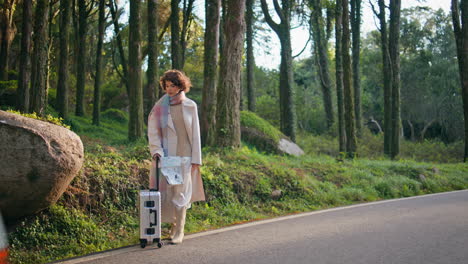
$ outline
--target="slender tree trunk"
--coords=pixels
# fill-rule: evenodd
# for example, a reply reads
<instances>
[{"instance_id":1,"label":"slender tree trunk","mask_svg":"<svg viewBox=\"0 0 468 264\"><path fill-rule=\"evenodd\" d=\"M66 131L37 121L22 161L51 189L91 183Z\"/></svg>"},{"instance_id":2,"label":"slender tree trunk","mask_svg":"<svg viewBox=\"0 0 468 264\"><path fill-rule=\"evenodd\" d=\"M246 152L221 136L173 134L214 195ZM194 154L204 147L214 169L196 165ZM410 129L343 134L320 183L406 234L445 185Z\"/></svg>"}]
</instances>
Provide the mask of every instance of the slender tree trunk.
<instances>
[{"instance_id":1,"label":"slender tree trunk","mask_svg":"<svg viewBox=\"0 0 468 264\"><path fill-rule=\"evenodd\" d=\"M245 27L244 23L245 7L245 1L226 0L226 19L224 25L225 42L221 56L220 65L220 75L219 88L217 96L217 108L216 112L217 120L217 137L216 141L218 146L223 147L240 147L240 112L239 107L241 83L241 66L242 50L244 39L244 33Z\"/></svg>"},{"instance_id":2,"label":"slender tree trunk","mask_svg":"<svg viewBox=\"0 0 468 264\"><path fill-rule=\"evenodd\" d=\"M246 50L247 82L248 110L252 112L256 112L256 103L254 77L255 60L253 50L253 43L254 33L253 29L254 17L253 11L254 7L254 0L247 0L246 3L246 46Z\"/></svg>"},{"instance_id":3,"label":"slender tree trunk","mask_svg":"<svg viewBox=\"0 0 468 264\"><path fill-rule=\"evenodd\" d=\"M273 29L280 39L281 47L280 79L280 116L281 118L280 123L282 132L291 138L291 140L295 141L296 131L296 119L295 106L293 98L293 91L292 86L293 82L292 61L291 39L290 35L291 7L292 2L288 0L283 0L281 6L279 5L278 0L273 1L277 15L280 17L281 23L279 24L274 22L269 13L268 6L265 0L261 0L261 7L268 25Z\"/></svg>"},{"instance_id":4,"label":"slender tree trunk","mask_svg":"<svg viewBox=\"0 0 468 264\"><path fill-rule=\"evenodd\" d=\"M331 128L333 124L334 120L333 112L332 93L331 94L332 87L332 83L329 70L328 47L327 41L324 28L326 27L323 20L321 0L310 0L312 7L311 26L314 38L314 51L317 57L316 61L318 70L318 74L320 78L325 112L327 121L327 128Z\"/></svg>"},{"instance_id":5,"label":"slender tree trunk","mask_svg":"<svg viewBox=\"0 0 468 264\"><path fill-rule=\"evenodd\" d=\"M185 64L185 52L187 48L188 38L188 31L191 23L193 19L192 10L193 12L193 5L195 0L188 0L187 4L187 0L184 0L183 15L183 19L182 28L180 36L180 56L179 54L180 61L180 65L181 69L183 69Z\"/></svg>"},{"instance_id":6,"label":"slender tree trunk","mask_svg":"<svg viewBox=\"0 0 468 264\"><path fill-rule=\"evenodd\" d=\"M129 140L135 140L142 137L144 133L143 129L144 125L143 110L143 95L141 79L141 31L140 27L141 11L141 0L130 1L130 13L129 24L130 28L129 43L129 65L130 105L129 135Z\"/></svg>"},{"instance_id":7,"label":"slender tree trunk","mask_svg":"<svg viewBox=\"0 0 468 264\"><path fill-rule=\"evenodd\" d=\"M206 13L205 23L204 62L204 81L202 94L201 117L201 124L202 144L211 146L215 145L216 135L216 116L217 78L219 31L220 17L220 12L221 0L205 0L205 15Z\"/></svg>"},{"instance_id":8,"label":"slender tree trunk","mask_svg":"<svg viewBox=\"0 0 468 264\"><path fill-rule=\"evenodd\" d=\"M68 72L69 41L70 7L70 0L60 0L60 51L58 75L57 94L57 106L59 114L63 119L68 119L68 105L69 89L68 85L69 71Z\"/></svg>"},{"instance_id":9,"label":"slender tree trunk","mask_svg":"<svg viewBox=\"0 0 468 264\"><path fill-rule=\"evenodd\" d=\"M383 66L383 72L384 104L384 153L389 156L391 155L392 135L392 120L391 116L392 102L391 98L392 92L392 70L390 62L390 54L388 45L389 43L388 38L385 5L385 0L378 0L379 6L380 34L381 32L381 43Z\"/></svg>"},{"instance_id":10,"label":"slender tree trunk","mask_svg":"<svg viewBox=\"0 0 468 264\"><path fill-rule=\"evenodd\" d=\"M100 123L100 118L101 98L101 94L100 89L101 91L102 67L102 50L103 42L105 27L105 0L99 0L99 9L98 32L98 40L96 52L96 71L94 89L93 112L93 124L99 127Z\"/></svg>"},{"instance_id":11,"label":"slender tree trunk","mask_svg":"<svg viewBox=\"0 0 468 264\"><path fill-rule=\"evenodd\" d=\"M401 126L400 109L400 64L399 47L400 25L400 18L401 0L390 0L390 13L389 46L390 57L391 61L392 73L392 132L391 158L393 159L399 154L400 148L400 130Z\"/></svg>"},{"instance_id":12,"label":"slender tree trunk","mask_svg":"<svg viewBox=\"0 0 468 264\"><path fill-rule=\"evenodd\" d=\"M16 33L16 28L14 24L14 14L15 10L16 0L4 0L2 9L0 15L0 80L8 81L8 71L9 67L8 62L8 58L10 51L10 47Z\"/></svg>"},{"instance_id":13,"label":"slender tree trunk","mask_svg":"<svg viewBox=\"0 0 468 264\"><path fill-rule=\"evenodd\" d=\"M23 0L22 36L21 41L21 47L20 64L18 86L17 109L22 112L29 113L30 95L30 88L31 66L31 45L32 23L33 16L32 15L32 0Z\"/></svg>"},{"instance_id":14,"label":"slender tree trunk","mask_svg":"<svg viewBox=\"0 0 468 264\"><path fill-rule=\"evenodd\" d=\"M468 4L466 0L462 0L461 3L457 0L451 0L451 9L454 31L456 41L458 62L461 85L461 90L463 102L464 116L464 129L465 135L464 139L465 141L464 162L466 162L468 158L468 64L467 66L468 60Z\"/></svg>"},{"instance_id":15,"label":"slender tree trunk","mask_svg":"<svg viewBox=\"0 0 468 264\"><path fill-rule=\"evenodd\" d=\"M336 12L335 45L336 71L336 83L337 99L338 117L339 151L344 153L346 150L346 137L344 115L344 110L343 87L343 73L342 50L342 5L341 0L337 0L336 7Z\"/></svg>"},{"instance_id":16,"label":"slender tree trunk","mask_svg":"<svg viewBox=\"0 0 468 264\"><path fill-rule=\"evenodd\" d=\"M361 19L361 0L351 0L351 17L352 39L352 56L353 80L354 96L355 112L356 128L357 136L360 137L362 136L362 126L361 103L361 91L360 68L360 41Z\"/></svg>"},{"instance_id":17,"label":"slender tree trunk","mask_svg":"<svg viewBox=\"0 0 468 264\"><path fill-rule=\"evenodd\" d=\"M182 52L180 40L180 36L179 15L179 0L171 0L171 18L170 16L171 22L171 52L172 68L182 70L182 61L181 54Z\"/></svg>"},{"instance_id":18,"label":"slender tree trunk","mask_svg":"<svg viewBox=\"0 0 468 264\"><path fill-rule=\"evenodd\" d=\"M86 37L88 24L87 21L88 11L87 13L86 1L80 0L78 2L79 13L78 34L78 39L77 43L78 47L77 54L77 59L76 92L76 101L75 114L78 116L83 116L85 112L85 104L84 100L85 94L85 82L86 70L85 68L87 56L86 55Z\"/></svg>"},{"instance_id":19,"label":"slender tree trunk","mask_svg":"<svg viewBox=\"0 0 468 264\"><path fill-rule=\"evenodd\" d=\"M158 72L158 43L157 36L158 38L157 11L157 0L148 0L147 4L148 20L148 62L147 77L148 83L147 83L144 96L145 110L144 119L145 117L145 123L147 123L147 119L159 92L159 85L157 76Z\"/></svg>"},{"instance_id":20,"label":"slender tree trunk","mask_svg":"<svg viewBox=\"0 0 468 264\"><path fill-rule=\"evenodd\" d=\"M349 53L350 45L350 33L348 0L342 0L343 12L343 43L342 47L343 65L343 81L344 93L345 115L346 139L347 139L346 146L346 150L348 158L354 158L356 152L357 146L355 130L354 108L353 97L353 92L351 78L351 58Z\"/></svg>"},{"instance_id":21,"label":"slender tree trunk","mask_svg":"<svg viewBox=\"0 0 468 264\"><path fill-rule=\"evenodd\" d=\"M292 54L291 40L290 33L290 27L289 25L281 29L281 52L280 75L280 100L283 106L282 121L283 132L288 136L289 136L292 141L296 141L296 122L295 107L292 88L293 84Z\"/></svg>"},{"instance_id":22,"label":"slender tree trunk","mask_svg":"<svg viewBox=\"0 0 468 264\"><path fill-rule=\"evenodd\" d=\"M120 57L120 62L122 66L123 74L123 80L125 84L128 97L130 94L129 80L128 73L128 67L121 36L120 27L118 23L117 8L115 0L110 0L110 1L109 5L112 17L114 29L115 34Z\"/></svg>"},{"instance_id":23,"label":"slender tree trunk","mask_svg":"<svg viewBox=\"0 0 468 264\"><path fill-rule=\"evenodd\" d=\"M49 0L37 0L35 12L33 42L33 47L31 79L31 97L29 110L42 116L44 112L46 105L47 79L48 52L49 46L48 41L49 37L48 32L49 6Z\"/></svg>"}]
</instances>

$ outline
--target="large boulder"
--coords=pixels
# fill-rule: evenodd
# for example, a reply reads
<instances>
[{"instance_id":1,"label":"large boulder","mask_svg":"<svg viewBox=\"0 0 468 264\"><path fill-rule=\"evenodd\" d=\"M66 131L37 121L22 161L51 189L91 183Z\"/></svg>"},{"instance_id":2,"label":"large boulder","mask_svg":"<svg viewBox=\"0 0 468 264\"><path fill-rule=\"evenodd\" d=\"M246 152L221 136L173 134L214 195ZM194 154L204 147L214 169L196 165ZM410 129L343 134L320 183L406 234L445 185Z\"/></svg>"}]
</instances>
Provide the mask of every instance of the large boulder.
<instances>
[{"instance_id":1,"label":"large boulder","mask_svg":"<svg viewBox=\"0 0 468 264\"><path fill-rule=\"evenodd\" d=\"M300 156L304 154L304 151L296 144L265 120L253 113L248 111L241 111L241 139L245 142L256 147L257 149L271 153L282 154L286 154Z\"/></svg>"},{"instance_id":2,"label":"large boulder","mask_svg":"<svg viewBox=\"0 0 468 264\"><path fill-rule=\"evenodd\" d=\"M36 213L56 202L79 171L83 163L84 156L82 143L79 136L64 127L6 112L0 110L0 210L7 221L12 222L22 217Z\"/></svg>"}]
</instances>

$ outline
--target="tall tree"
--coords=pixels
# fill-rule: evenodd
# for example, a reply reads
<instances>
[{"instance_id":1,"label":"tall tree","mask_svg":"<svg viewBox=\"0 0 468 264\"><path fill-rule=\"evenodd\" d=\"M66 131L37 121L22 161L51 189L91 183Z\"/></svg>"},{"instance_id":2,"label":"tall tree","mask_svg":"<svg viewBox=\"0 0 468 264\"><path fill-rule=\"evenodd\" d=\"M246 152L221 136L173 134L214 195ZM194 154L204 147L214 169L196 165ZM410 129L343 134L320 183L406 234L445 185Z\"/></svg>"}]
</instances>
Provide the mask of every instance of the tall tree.
<instances>
[{"instance_id":1,"label":"tall tree","mask_svg":"<svg viewBox=\"0 0 468 264\"><path fill-rule=\"evenodd\" d=\"M254 20L254 4L255 0L246 0L246 18L245 16L246 23L246 62L247 87L248 109L250 111L255 112L256 108L255 87L254 72L255 64L255 60L253 50L253 46L254 32L253 28Z\"/></svg>"},{"instance_id":2,"label":"tall tree","mask_svg":"<svg viewBox=\"0 0 468 264\"><path fill-rule=\"evenodd\" d=\"M400 132L401 128L400 105L400 54L399 48L400 28L400 20L401 0L390 0L390 17L389 40L389 49L392 71L392 91L391 95L392 99L392 135L391 154L391 158L395 158L399 154L400 146Z\"/></svg>"},{"instance_id":3,"label":"tall tree","mask_svg":"<svg viewBox=\"0 0 468 264\"><path fill-rule=\"evenodd\" d=\"M68 69L69 45L69 31L71 3L70 0L60 0L60 35L59 40L60 44L59 53L60 53L59 62L57 92L57 106L59 114L62 118L67 119L68 117L68 105L69 89L68 85L69 73Z\"/></svg>"},{"instance_id":4,"label":"tall tree","mask_svg":"<svg viewBox=\"0 0 468 264\"><path fill-rule=\"evenodd\" d=\"M185 52L187 44L188 29L189 29L191 21L193 20L193 15L192 15L194 0L183 0L182 19L182 26L180 26L180 20L179 16L180 11L179 4L180 0L171 0L171 18L170 16L171 24L171 50L172 68L182 70L184 66L185 62Z\"/></svg>"},{"instance_id":5,"label":"tall tree","mask_svg":"<svg viewBox=\"0 0 468 264\"><path fill-rule=\"evenodd\" d=\"M324 106L327 122L327 128L331 128L334 121L333 111L332 96L332 83L329 70L328 47L328 39L326 38L325 27L324 19L322 13L322 0L309 0L309 3L312 10L310 24L312 31L314 42L314 52L316 59L317 68L318 74L320 78L320 82L322 90Z\"/></svg>"},{"instance_id":6,"label":"tall tree","mask_svg":"<svg viewBox=\"0 0 468 264\"><path fill-rule=\"evenodd\" d=\"M92 9L93 5L93 1L87 1L80 0L78 3L78 15L79 19L78 28L78 37L76 45L78 46L76 59L77 61L76 88L76 97L75 114L78 116L83 116L85 112L85 99L84 101L85 93L86 71L86 65L87 55L86 57L87 44L86 37L88 29L88 17Z\"/></svg>"},{"instance_id":7,"label":"tall tree","mask_svg":"<svg viewBox=\"0 0 468 264\"><path fill-rule=\"evenodd\" d=\"M157 0L147 0L148 24L148 43L147 47L148 51L148 59L147 80L148 82L144 94L144 98L145 110L144 117L146 121L148 116L159 93L159 86L157 77L158 71L158 43L157 36L158 38L157 9Z\"/></svg>"},{"instance_id":8,"label":"tall tree","mask_svg":"<svg viewBox=\"0 0 468 264\"><path fill-rule=\"evenodd\" d=\"M0 80L8 80L8 69L9 67L8 62L8 58L10 51L10 47L14 37L16 33L16 28L14 22L14 13L16 9L16 0L4 0L3 3L0 15Z\"/></svg>"},{"instance_id":9,"label":"tall tree","mask_svg":"<svg viewBox=\"0 0 468 264\"><path fill-rule=\"evenodd\" d=\"M119 23L118 24L119 17L117 13L118 7L117 9L117 4L115 0L110 0L109 5L110 10L112 17L113 24L118 50L119 50L120 62L122 66L122 71L121 78L125 84L127 93L129 96L130 92L128 77L128 68L127 61L124 50L123 45L123 43L121 35Z\"/></svg>"},{"instance_id":10,"label":"tall tree","mask_svg":"<svg viewBox=\"0 0 468 264\"><path fill-rule=\"evenodd\" d=\"M20 66L18 86L17 109L23 112L29 112L30 96L31 55L31 45L32 23L33 18L32 15L32 0L23 0L22 11L23 11L22 26L21 49L20 62Z\"/></svg>"},{"instance_id":11,"label":"tall tree","mask_svg":"<svg viewBox=\"0 0 468 264\"><path fill-rule=\"evenodd\" d=\"M142 137L144 133L143 129L144 125L143 110L143 95L141 79L141 28L140 24L141 12L141 0L136 0L134 1L130 1L129 34L129 80L130 92L129 96L130 106L129 135L129 140L135 140Z\"/></svg>"},{"instance_id":12,"label":"tall tree","mask_svg":"<svg viewBox=\"0 0 468 264\"><path fill-rule=\"evenodd\" d=\"M336 5L336 11L335 15L336 19L335 36L335 40L336 78L337 103L338 113L338 123L339 145L339 152L346 152L346 137L344 115L344 110L343 87L343 73L342 50L342 37L343 33L342 16L342 0L337 0Z\"/></svg>"},{"instance_id":13,"label":"tall tree","mask_svg":"<svg viewBox=\"0 0 468 264\"><path fill-rule=\"evenodd\" d=\"M343 28L342 47L343 71L343 83L345 114L346 146L346 150L348 158L354 158L355 153L357 148L357 143L355 131L355 127L353 95L352 85L351 78L351 58L349 53L350 47L350 23L349 10L348 6L349 4L348 0L342 0L342 24Z\"/></svg>"},{"instance_id":14,"label":"tall tree","mask_svg":"<svg viewBox=\"0 0 468 264\"><path fill-rule=\"evenodd\" d=\"M106 20L105 22L105 0L99 0L99 8L98 31L98 40L96 52L96 69L94 89L93 108L93 124L99 126L100 124L100 114L101 98L101 94L100 89L101 91L102 67L102 50L104 34Z\"/></svg>"},{"instance_id":15,"label":"tall tree","mask_svg":"<svg viewBox=\"0 0 468 264\"><path fill-rule=\"evenodd\" d=\"M171 0L171 14L170 18L171 22L171 51L172 69L182 69L182 48L180 42L179 9L179 4L180 0Z\"/></svg>"},{"instance_id":16,"label":"tall tree","mask_svg":"<svg viewBox=\"0 0 468 264\"><path fill-rule=\"evenodd\" d=\"M37 0L35 11L33 41L33 45L31 75L30 106L29 110L43 116L46 105L47 83L47 68L48 64L49 38L48 30L49 8L49 0Z\"/></svg>"},{"instance_id":17,"label":"tall tree","mask_svg":"<svg viewBox=\"0 0 468 264\"><path fill-rule=\"evenodd\" d=\"M464 135L465 145L464 158L464 162L466 162L468 157L468 4L466 0L461 0L461 4L459 0L451 0L451 9L453 24L454 31L456 42L459 71L461 83L461 87L463 103L464 115Z\"/></svg>"},{"instance_id":18,"label":"tall tree","mask_svg":"<svg viewBox=\"0 0 468 264\"><path fill-rule=\"evenodd\" d=\"M216 137L216 106L217 86L216 84L217 80L218 52L220 15L221 0L205 0L205 30L204 53L204 79L202 95L201 116L201 129L202 145L214 145Z\"/></svg>"},{"instance_id":19,"label":"tall tree","mask_svg":"<svg viewBox=\"0 0 468 264\"><path fill-rule=\"evenodd\" d=\"M352 63L353 81L355 113L356 127L356 131L359 138L362 134L361 93L360 66L360 45L361 15L361 4L362 0L351 0L351 19L352 41Z\"/></svg>"},{"instance_id":20,"label":"tall tree","mask_svg":"<svg viewBox=\"0 0 468 264\"><path fill-rule=\"evenodd\" d=\"M374 10L379 19L380 23L380 30L381 44L383 67L383 79L384 101L384 153L390 157L391 152L392 138L392 97L391 99L392 91L392 74L391 61L389 49L387 18L386 17L386 9L385 0L378 0L379 9L378 13Z\"/></svg>"},{"instance_id":21,"label":"tall tree","mask_svg":"<svg viewBox=\"0 0 468 264\"><path fill-rule=\"evenodd\" d=\"M245 9L245 1L226 0L226 14L223 33L225 34L224 40L225 40L221 56L220 65L220 78L217 96L216 125L217 133L217 137L216 141L218 146L223 147L240 147L240 111L239 107L240 100L241 78L241 61L245 27L244 23Z\"/></svg>"},{"instance_id":22,"label":"tall tree","mask_svg":"<svg viewBox=\"0 0 468 264\"><path fill-rule=\"evenodd\" d=\"M266 0L261 0L261 7L268 25L273 29L279 38L281 45L280 79L279 92L280 90L280 115L281 131L288 136L294 141L296 136L296 119L295 106L293 98L293 91L292 86L293 82L292 57L291 38L290 34L291 24L291 13L293 1L289 0L282 0L280 6L277 0L273 1L276 12L281 21L279 24L273 21L272 16L271 18Z\"/></svg>"}]
</instances>

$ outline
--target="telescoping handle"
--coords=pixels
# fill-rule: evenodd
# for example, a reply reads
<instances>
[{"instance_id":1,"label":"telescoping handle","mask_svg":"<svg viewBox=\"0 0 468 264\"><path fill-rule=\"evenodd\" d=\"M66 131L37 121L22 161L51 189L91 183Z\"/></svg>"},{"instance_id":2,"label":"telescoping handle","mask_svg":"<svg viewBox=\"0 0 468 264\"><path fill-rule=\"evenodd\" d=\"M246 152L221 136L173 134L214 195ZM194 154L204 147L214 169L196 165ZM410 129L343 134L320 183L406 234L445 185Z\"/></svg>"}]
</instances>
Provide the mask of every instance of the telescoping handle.
<instances>
[{"instance_id":1,"label":"telescoping handle","mask_svg":"<svg viewBox=\"0 0 468 264\"><path fill-rule=\"evenodd\" d=\"M160 161L160 157L158 155L156 158L156 169L155 167L156 173L156 189L150 189L150 191L159 191L159 175L160 171L158 167Z\"/></svg>"}]
</instances>

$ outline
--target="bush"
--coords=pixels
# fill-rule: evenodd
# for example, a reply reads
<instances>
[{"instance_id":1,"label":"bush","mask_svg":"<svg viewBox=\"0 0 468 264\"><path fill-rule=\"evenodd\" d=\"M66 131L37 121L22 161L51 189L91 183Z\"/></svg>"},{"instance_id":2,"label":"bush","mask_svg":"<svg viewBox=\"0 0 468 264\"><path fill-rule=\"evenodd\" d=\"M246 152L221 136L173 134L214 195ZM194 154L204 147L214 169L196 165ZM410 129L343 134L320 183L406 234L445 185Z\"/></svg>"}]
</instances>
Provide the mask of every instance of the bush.
<instances>
[{"instance_id":1,"label":"bush","mask_svg":"<svg viewBox=\"0 0 468 264\"><path fill-rule=\"evenodd\" d=\"M108 109L103 112L102 111L101 117L107 119L111 121L115 121L119 123L124 123L128 122L128 114L123 111L117 109L111 108L112 109Z\"/></svg>"}]
</instances>

